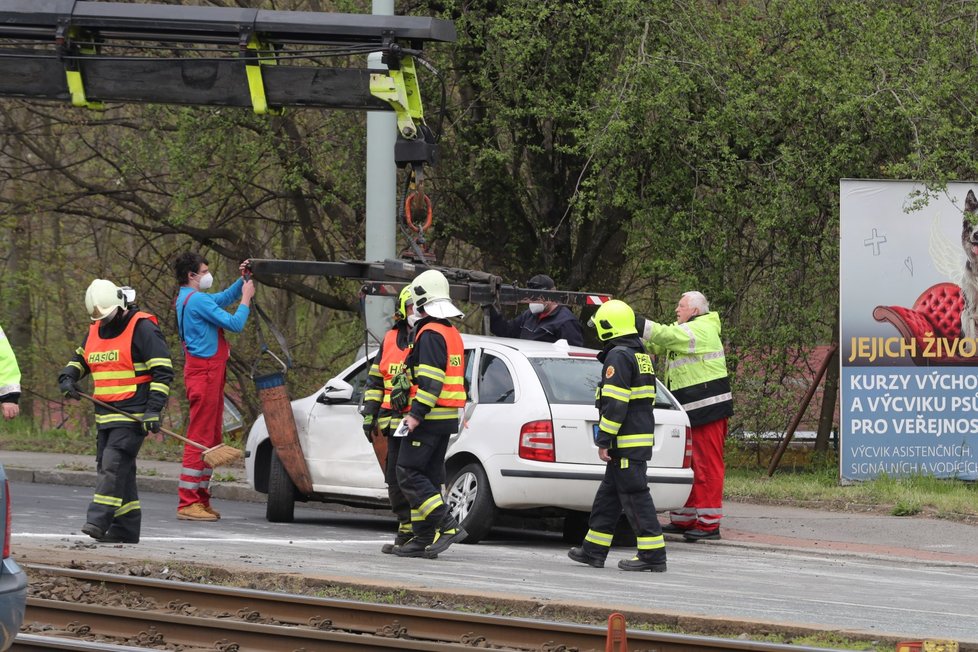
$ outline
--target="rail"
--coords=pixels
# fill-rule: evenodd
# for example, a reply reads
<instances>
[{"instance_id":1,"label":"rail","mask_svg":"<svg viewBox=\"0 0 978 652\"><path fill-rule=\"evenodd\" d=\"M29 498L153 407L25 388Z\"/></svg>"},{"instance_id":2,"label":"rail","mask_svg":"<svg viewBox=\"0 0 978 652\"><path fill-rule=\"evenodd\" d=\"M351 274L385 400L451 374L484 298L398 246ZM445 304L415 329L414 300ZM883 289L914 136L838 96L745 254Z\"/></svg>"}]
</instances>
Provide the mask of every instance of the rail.
<instances>
[{"instance_id":1,"label":"rail","mask_svg":"<svg viewBox=\"0 0 978 652\"><path fill-rule=\"evenodd\" d=\"M433 652L479 648L542 652L604 650L609 632L602 627L493 616L405 606L349 601L34 565L28 567L32 578L43 578L43 582L60 584L63 590L49 592L59 599L28 597L26 623L45 625L45 633L74 638L93 636L110 637L124 644L178 645L233 652L309 649L352 650L429 650ZM818 648L627 629L628 650L667 652L828 652ZM20 635L12 648L17 652L42 648L35 647ZM123 605L104 604L106 594L119 598Z\"/></svg>"}]
</instances>

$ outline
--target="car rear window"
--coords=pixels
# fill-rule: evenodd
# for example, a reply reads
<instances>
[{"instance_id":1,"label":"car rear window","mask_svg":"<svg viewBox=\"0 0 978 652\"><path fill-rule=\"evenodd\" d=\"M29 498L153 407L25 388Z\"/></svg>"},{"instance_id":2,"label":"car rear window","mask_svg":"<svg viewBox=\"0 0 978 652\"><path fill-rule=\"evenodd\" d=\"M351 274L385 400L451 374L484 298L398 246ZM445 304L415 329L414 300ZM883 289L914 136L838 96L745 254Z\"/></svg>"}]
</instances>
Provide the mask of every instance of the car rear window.
<instances>
[{"instance_id":1,"label":"car rear window","mask_svg":"<svg viewBox=\"0 0 978 652\"><path fill-rule=\"evenodd\" d=\"M600 380L603 364L595 358L528 358L542 384L550 402L556 404L595 404L595 391ZM662 384L657 379L656 409L680 410L679 405L670 400L662 389Z\"/></svg>"},{"instance_id":2,"label":"car rear window","mask_svg":"<svg viewBox=\"0 0 978 652\"><path fill-rule=\"evenodd\" d=\"M595 404L595 391L601 376L602 365L596 358L528 358L531 363L547 395L549 402L553 404Z\"/></svg>"}]
</instances>

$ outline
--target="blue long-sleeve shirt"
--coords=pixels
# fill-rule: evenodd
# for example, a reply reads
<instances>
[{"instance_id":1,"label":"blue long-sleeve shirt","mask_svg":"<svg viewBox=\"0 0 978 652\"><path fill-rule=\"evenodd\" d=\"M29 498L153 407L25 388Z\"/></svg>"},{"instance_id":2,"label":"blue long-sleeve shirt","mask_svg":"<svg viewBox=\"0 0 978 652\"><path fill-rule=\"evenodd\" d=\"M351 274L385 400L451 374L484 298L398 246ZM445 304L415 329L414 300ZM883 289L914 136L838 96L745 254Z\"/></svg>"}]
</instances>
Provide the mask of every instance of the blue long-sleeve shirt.
<instances>
[{"instance_id":1,"label":"blue long-sleeve shirt","mask_svg":"<svg viewBox=\"0 0 978 652\"><path fill-rule=\"evenodd\" d=\"M241 303L233 314L223 309L241 298L243 281L241 277L224 291L210 294L197 290L186 303L186 315L184 304L189 293L193 292L193 288L184 285L180 288L176 302L176 314L181 336L190 354L199 358L211 358L217 353L219 328L232 332L242 332L250 313L249 307Z\"/></svg>"}]
</instances>

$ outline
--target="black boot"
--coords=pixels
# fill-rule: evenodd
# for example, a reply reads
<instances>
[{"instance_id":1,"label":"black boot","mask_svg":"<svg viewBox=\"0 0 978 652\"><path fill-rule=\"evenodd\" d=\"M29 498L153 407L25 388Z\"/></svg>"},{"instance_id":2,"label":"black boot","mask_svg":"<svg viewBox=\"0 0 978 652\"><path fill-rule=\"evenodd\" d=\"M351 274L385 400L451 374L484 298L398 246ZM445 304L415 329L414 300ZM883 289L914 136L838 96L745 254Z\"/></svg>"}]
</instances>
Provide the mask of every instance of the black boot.
<instances>
[{"instance_id":1,"label":"black boot","mask_svg":"<svg viewBox=\"0 0 978 652\"><path fill-rule=\"evenodd\" d=\"M630 559L618 561L618 568L625 571L640 571L663 572L667 571L667 566L664 560L655 562L648 560L644 560L637 556Z\"/></svg>"},{"instance_id":2,"label":"black boot","mask_svg":"<svg viewBox=\"0 0 978 652\"><path fill-rule=\"evenodd\" d=\"M400 557L423 557L431 559L437 558L437 554L432 555L426 554L426 548L430 543L422 540L418 537L414 537L409 541L402 545L393 548L393 554Z\"/></svg>"},{"instance_id":3,"label":"black boot","mask_svg":"<svg viewBox=\"0 0 978 652\"><path fill-rule=\"evenodd\" d=\"M605 560L588 554L582 547L573 547L568 552L568 557L579 563L586 564L596 568L603 568L604 566Z\"/></svg>"},{"instance_id":4,"label":"black boot","mask_svg":"<svg viewBox=\"0 0 978 652\"><path fill-rule=\"evenodd\" d=\"M457 524L455 526L439 531L436 535L434 542L426 547L426 556L432 558L437 557L438 554L448 549L448 547L454 543L463 541L468 536L466 531L461 525Z\"/></svg>"},{"instance_id":5,"label":"black boot","mask_svg":"<svg viewBox=\"0 0 978 652\"><path fill-rule=\"evenodd\" d=\"M382 544L381 552L385 554L393 554L397 548L409 542L413 537L413 533L409 531L399 532L397 534L393 543Z\"/></svg>"}]
</instances>

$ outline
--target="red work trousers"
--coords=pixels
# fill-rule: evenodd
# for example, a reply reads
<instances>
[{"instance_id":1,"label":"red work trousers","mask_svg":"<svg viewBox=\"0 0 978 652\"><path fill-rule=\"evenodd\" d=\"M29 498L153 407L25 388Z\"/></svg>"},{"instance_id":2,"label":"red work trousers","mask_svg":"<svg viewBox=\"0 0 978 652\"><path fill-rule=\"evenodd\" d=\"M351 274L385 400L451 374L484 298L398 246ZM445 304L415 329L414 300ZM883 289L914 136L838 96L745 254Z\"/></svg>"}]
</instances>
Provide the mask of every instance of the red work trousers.
<instances>
[{"instance_id":1,"label":"red work trousers","mask_svg":"<svg viewBox=\"0 0 978 652\"><path fill-rule=\"evenodd\" d=\"M694 474L694 481L692 489L684 508L670 513L670 519L673 525L685 529L696 529L709 532L718 530L722 516L722 501L725 470L724 457L724 445L728 430L728 418L723 418L706 424L692 427L692 466Z\"/></svg>"},{"instance_id":2,"label":"red work trousers","mask_svg":"<svg viewBox=\"0 0 978 652\"><path fill-rule=\"evenodd\" d=\"M210 358L199 358L187 353L184 374L185 385L190 407L189 422L186 435L189 439L209 448L221 443L222 439L226 366L229 351L226 342L220 336L217 354ZM210 506L209 485L213 469L203 461L201 449L185 443L180 479L178 487L179 503L178 510L196 503Z\"/></svg>"}]
</instances>

